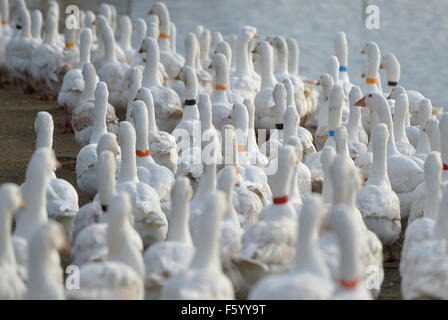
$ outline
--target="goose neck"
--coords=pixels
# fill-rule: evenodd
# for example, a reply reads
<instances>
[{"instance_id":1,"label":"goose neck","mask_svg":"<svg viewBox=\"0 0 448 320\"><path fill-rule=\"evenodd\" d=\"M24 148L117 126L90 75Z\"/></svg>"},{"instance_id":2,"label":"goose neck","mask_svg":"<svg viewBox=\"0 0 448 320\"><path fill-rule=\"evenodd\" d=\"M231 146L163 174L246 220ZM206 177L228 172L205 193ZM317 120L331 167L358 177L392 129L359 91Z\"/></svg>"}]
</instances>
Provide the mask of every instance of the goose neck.
<instances>
[{"instance_id":1,"label":"goose neck","mask_svg":"<svg viewBox=\"0 0 448 320\"><path fill-rule=\"evenodd\" d=\"M159 55L159 50L155 48L154 52L147 52L145 66L143 74L142 86L145 87L149 88L155 86L157 87L160 86L160 83L158 75L158 69L160 56Z\"/></svg>"},{"instance_id":2,"label":"goose neck","mask_svg":"<svg viewBox=\"0 0 448 320\"><path fill-rule=\"evenodd\" d=\"M372 171L367 181L367 185L384 185L385 183L390 186L390 184L387 172L387 146L385 141L373 141L373 154Z\"/></svg>"},{"instance_id":3,"label":"goose neck","mask_svg":"<svg viewBox=\"0 0 448 320\"><path fill-rule=\"evenodd\" d=\"M282 74L288 74L288 53L287 48L283 40L282 43L277 46L277 62L275 68L275 73Z\"/></svg>"},{"instance_id":4,"label":"goose neck","mask_svg":"<svg viewBox=\"0 0 448 320\"><path fill-rule=\"evenodd\" d=\"M192 202L198 203L201 202L201 206L203 201L207 198L211 191L215 190L217 185L216 178L216 166L215 162L210 164L204 164L204 173L200 180L197 191L193 198Z\"/></svg>"},{"instance_id":5,"label":"goose neck","mask_svg":"<svg viewBox=\"0 0 448 320\"><path fill-rule=\"evenodd\" d=\"M349 138L351 142L359 142L359 131L361 116L361 109L360 111L358 107L353 107L353 105L350 109L349 118L347 124L347 131Z\"/></svg>"},{"instance_id":6,"label":"goose neck","mask_svg":"<svg viewBox=\"0 0 448 320\"><path fill-rule=\"evenodd\" d=\"M191 264L191 268L196 269L200 269L204 268L213 269L219 270L220 266L219 234L220 216L214 212L204 212L202 217L203 221L201 226L208 226L205 228L201 228L199 231L199 237L200 241L196 246L196 253Z\"/></svg>"},{"instance_id":7,"label":"goose neck","mask_svg":"<svg viewBox=\"0 0 448 320\"><path fill-rule=\"evenodd\" d=\"M160 32L158 42L160 46L160 50L163 51L170 51L170 25L171 25L169 13L165 10L160 10L158 13L159 20L160 24Z\"/></svg>"},{"instance_id":8,"label":"goose neck","mask_svg":"<svg viewBox=\"0 0 448 320\"><path fill-rule=\"evenodd\" d=\"M409 142L406 135L405 126L406 110L396 105L395 107L394 120L393 118L394 128L394 133L395 139L396 141L400 141Z\"/></svg>"},{"instance_id":9,"label":"goose neck","mask_svg":"<svg viewBox=\"0 0 448 320\"><path fill-rule=\"evenodd\" d=\"M126 140L120 145L122 153L121 167L118 179L119 182L138 182L137 173L135 141L135 137L132 138L128 135Z\"/></svg>"},{"instance_id":10,"label":"goose neck","mask_svg":"<svg viewBox=\"0 0 448 320\"><path fill-rule=\"evenodd\" d=\"M379 109L376 109L378 118L380 122L385 123L388 128L388 131L391 133L395 132L394 129L391 113L386 101L386 104L382 103ZM400 154L396 146L394 134L389 134L389 137L387 146L387 153L389 157L394 155L398 155Z\"/></svg>"},{"instance_id":11,"label":"goose neck","mask_svg":"<svg viewBox=\"0 0 448 320\"><path fill-rule=\"evenodd\" d=\"M108 103L106 98L102 98L100 99L96 99L95 102L95 116L93 125L92 134L90 141L90 144L97 144L103 134L107 133L106 121L107 105Z\"/></svg>"},{"instance_id":12,"label":"goose neck","mask_svg":"<svg viewBox=\"0 0 448 320\"><path fill-rule=\"evenodd\" d=\"M261 84L262 89L264 89L273 88L277 82L273 73L272 62L272 51L270 47L268 46L263 46L261 51L262 69L262 75L261 73L262 81L262 86Z\"/></svg>"},{"instance_id":13,"label":"goose neck","mask_svg":"<svg viewBox=\"0 0 448 320\"><path fill-rule=\"evenodd\" d=\"M37 133L36 144L36 149L43 147L51 149L53 148L53 126L48 123L44 123L46 124L42 127L40 127Z\"/></svg>"},{"instance_id":14,"label":"goose neck","mask_svg":"<svg viewBox=\"0 0 448 320\"><path fill-rule=\"evenodd\" d=\"M86 63L90 63L91 61L90 51L91 47L91 43L89 42L81 42L80 47L80 55L79 62L77 68L82 69Z\"/></svg>"},{"instance_id":15,"label":"goose neck","mask_svg":"<svg viewBox=\"0 0 448 320\"><path fill-rule=\"evenodd\" d=\"M104 39L105 55L105 60L108 62L118 62L116 57L115 44L115 39L111 29L110 28L106 28L105 33L103 39Z\"/></svg>"},{"instance_id":16,"label":"goose neck","mask_svg":"<svg viewBox=\"0 0 448 320\"><path fill-rule=\"evenodd\" d=\"M97 84L98 80L95 74L89 74L85 76L85 86L80 98L80 104L89 101L94 101L95 99L95 88Z\"/></svg>"}]
</instances>

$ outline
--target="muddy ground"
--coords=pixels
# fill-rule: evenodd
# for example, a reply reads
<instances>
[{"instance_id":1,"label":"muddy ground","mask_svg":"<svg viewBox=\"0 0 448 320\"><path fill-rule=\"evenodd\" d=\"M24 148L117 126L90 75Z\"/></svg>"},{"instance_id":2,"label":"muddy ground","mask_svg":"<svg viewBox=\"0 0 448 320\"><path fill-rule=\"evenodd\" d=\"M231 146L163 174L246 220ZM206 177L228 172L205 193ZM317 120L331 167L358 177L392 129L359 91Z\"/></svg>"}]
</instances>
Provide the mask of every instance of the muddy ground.
<instances>
[{"instance_id":1,"label":"muddy ground","mask_svg":"<svg viewBox=\"0 0 448 320\"><path fill-rule=\"evenodd\" d=\"M75 168L76 158L80 148L75 141L73 134L64 134L64 111L60 109L55 101L40 101L36 95L25 95L19 88L9 85L0 89L0 184L7 182L12 182L20 184L24 181L27 164L35 148L34 120L38 111L47 111L52 114L55 123L54 134L54 148L56 155L63 167L56 172L59 177L67 180L77 189L80 200L80 206L88 202L88 198L79 192L76 182ZM385 278L379 299L401 299L400 287L399 262L384 263Z\"/></svg>"}]
</instances>

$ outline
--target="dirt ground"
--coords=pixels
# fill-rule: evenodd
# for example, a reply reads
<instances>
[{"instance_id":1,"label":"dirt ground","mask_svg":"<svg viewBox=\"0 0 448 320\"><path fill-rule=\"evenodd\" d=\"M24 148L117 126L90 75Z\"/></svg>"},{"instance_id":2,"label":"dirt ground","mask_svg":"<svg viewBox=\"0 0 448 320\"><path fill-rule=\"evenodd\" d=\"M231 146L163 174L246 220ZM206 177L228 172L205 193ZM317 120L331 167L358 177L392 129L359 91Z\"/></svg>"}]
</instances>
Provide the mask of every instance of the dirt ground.
<instances>
[{"instance_id":1,"label":"dirt ground","mask_svg":"<svg viewBox=\"0 0 448 320\"><path fill-rule=\"evenodd\" d=\"M24 181L27 164L35 148L34 120L38 111L46 111L52 114L55 125L54 134L54 148L56 155L62 166L56 173L59 177L67 180L77 189L80 199L80 206L88 202L88 198L80 193L76 183L75 167L76 159L79 148L72 134L64 134L64 111L60 109L55 101L40 101L36 95L25 95L19 88L9 85L0 89L0 149L3 153L0 157L0 184L7 182L12 182L20 184ZM400 287L399 262L384 263L385 277L382 290L379 299L401 299Z\"/></svg>"}]
</instances>

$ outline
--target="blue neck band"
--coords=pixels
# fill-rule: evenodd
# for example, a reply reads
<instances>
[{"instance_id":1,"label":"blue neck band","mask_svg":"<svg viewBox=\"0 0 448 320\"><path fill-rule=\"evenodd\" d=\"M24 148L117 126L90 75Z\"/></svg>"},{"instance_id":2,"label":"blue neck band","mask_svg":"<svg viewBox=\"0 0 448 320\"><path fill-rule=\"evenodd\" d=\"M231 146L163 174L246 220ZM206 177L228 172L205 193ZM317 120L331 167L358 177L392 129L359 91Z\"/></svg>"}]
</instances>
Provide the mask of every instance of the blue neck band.
<instances>
[{"instance_id":1,"label":"blue neck band","mask_svg":"<svg viewBox=\"0 0 448 320\"><path fill-rule=\"evenodd\" d=\"M329 136L334 136L335 131L333 130L329 130Z\"/></svg>"},{"instance_id":2,"label":"blue neck band","mask_svg":"<svg viewBox=\"0 0 448 320\"><path fill-rule=\"evenodd\" d=\"M348 71L348 67L346 66L340 66L339 68L339 72L347 72Z\"/></svg>"}]
</instances>

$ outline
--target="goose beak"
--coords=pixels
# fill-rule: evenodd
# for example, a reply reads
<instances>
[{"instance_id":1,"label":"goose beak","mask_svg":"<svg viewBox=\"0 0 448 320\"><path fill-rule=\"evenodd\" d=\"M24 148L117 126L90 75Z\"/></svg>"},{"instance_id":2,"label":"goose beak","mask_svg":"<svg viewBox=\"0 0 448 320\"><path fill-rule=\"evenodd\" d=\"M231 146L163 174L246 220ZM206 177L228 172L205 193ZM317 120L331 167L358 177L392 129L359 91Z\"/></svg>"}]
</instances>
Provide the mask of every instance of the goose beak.
<instances>
[{"instance_id":1,"label":"goose beak","mask_svg":"<svg viewBox=\"0 0 448 320\"><path fill-rule=\"evenodd\" d=\"M379 69L383 69L384 68L383 64L380 64Z\"/></svg>"},{"instance_id":2,"label":"goose beak","mask_svg":"<svg viewBox=\"0 0 448 320\"><path fill-rule=\"evenodd\" d=\"M26 207L25 201L23 200L21 200L20 204L18 209L20 210L24 210Z\"/></svg>"},{"instance_id":3,"label":"goose beak","mask_svg":"<svg viewBox=\"0 0 448 320\"><path fill-rule=\"evenodd\" d=\"M62 167L62 166L61 162L56 159L55 158L56 168L57 169L61 169Z\"/></svg>"},{"instance_id":4,"label":"goose beak","mask_svg":"<svg viewBox=\"0 0 448 320\"><path fill-rule=\"evenodd\" d=\"M70 256L71 252L70 246L68 241L65 241L64 245L62 247L59 251L62 255L63 254Z\"/></svg>"},{"instance_id":5,"label":"goose beak","mask_svg":"<svg viewBox=\"0 0 448 320\"><path fill-rule=\"evenodd\" d=\"M143 48L140 48L138 53L140 54L145 52Z\"/></svg>"},{"instance_id":6,"label":"goose beak","mask_svg":"<svg viewBox=\"0 0 448 320\"><path fill-rule=\"evenodd\" d=\"M365 107L366 107L365 96L362 98L354 104L354 106Z\"/></svg>"}]
</instances>

